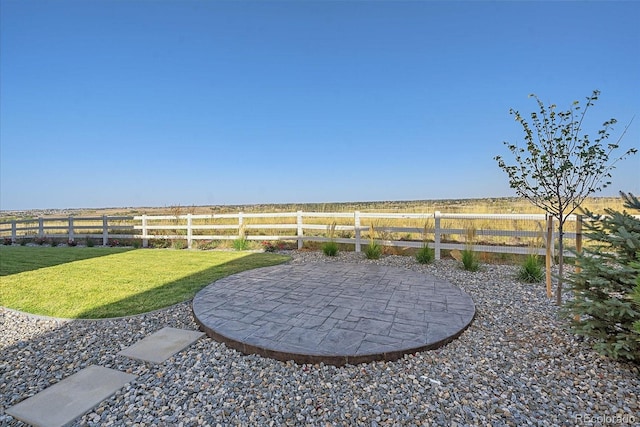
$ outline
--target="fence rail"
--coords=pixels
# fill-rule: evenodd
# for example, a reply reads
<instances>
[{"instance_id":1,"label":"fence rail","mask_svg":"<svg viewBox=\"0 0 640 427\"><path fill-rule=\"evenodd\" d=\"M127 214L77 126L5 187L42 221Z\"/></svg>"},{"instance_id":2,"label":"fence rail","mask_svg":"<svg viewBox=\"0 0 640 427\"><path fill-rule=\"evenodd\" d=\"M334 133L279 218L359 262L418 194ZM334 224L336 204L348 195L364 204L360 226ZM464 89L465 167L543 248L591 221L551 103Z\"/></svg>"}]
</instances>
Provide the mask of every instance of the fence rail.
<instances>
[{"instance_id":1,"label":"fence rail","mask_svg":"<svg viewBox=\"0 0 640 427\"><path fill-rule=\"evenodd\" d=\"M256 241L295 241L299 249L307 242L324 242L332 240L342 244L353 245L356 252L360 252L363 246L373 241L383 246L417 248L427 245L435 250L436 259L440 259L442 250L461 250L471 245L476 252L546 255L548 249L553 250L557 234L552 223L553 219L543 214L453 214L436 212L430 213L382 213L353 211L345 213L309 212L298 211L283 213L248 213L199 215L121 216L37 218L0 222L0 237L15 243L20 239L64 239L72 242L81 239L101 239L103 245L108 245L112 239L139 239L145 248L151 240L157 239L186 241L187 248L192 248L194 242L244 239ZM581 239L579 217L572 214L566 222L564 238L569 242ZM330 229L336 234L330 237Z\"/></svg>"}]
</instances>

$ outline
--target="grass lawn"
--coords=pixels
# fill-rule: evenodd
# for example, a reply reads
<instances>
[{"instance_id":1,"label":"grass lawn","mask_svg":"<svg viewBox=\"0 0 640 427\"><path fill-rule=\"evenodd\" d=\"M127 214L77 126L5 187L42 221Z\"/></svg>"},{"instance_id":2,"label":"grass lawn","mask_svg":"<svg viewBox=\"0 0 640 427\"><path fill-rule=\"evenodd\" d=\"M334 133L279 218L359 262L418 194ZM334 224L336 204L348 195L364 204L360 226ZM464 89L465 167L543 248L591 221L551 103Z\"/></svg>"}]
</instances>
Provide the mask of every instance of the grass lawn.
<instances>
[{"instance_id":1,"label":"grass lawn","mask_svg":"<svg viewBox=\"0 0 640 427\"><path fill-rule=\"evenodd\" d=\"M245 270L273 265L287 261L288 257L276 254L264 253L161 250L114 248L65 248L0 246L0 305L31 313L64 318L103 318L139 314L191 299L201 288L218 279Z\"/></svg>"}]
</instances>

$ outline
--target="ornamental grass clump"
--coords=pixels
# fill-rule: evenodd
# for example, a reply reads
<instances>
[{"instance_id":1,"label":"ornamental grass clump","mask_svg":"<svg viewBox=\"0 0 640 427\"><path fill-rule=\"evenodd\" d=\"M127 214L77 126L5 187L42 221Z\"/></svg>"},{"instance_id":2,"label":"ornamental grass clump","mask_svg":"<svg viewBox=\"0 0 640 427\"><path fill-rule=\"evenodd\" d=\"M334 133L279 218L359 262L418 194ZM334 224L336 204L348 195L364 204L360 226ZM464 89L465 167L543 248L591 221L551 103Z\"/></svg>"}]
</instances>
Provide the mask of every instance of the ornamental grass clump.
<instances>
[{"instance_id":1,"label":"ornamental grass clump","mask_svg":"<svg viewBox=\"0 0 640 427\"><path fill-rule=\"evenodd\" d=\"M337 255L338 251L338 246L336 242L330 241L332 242L327 242L323 244L322 249L323 253L327 256L333 257Z\"/></svg>"},{"instance_id":2,"label":"ornamental grass clump","mask_svg":"<svg viewBox=\"0 0 640 427\"><path fill-rule=\"evenodd\" d=\"M427 236L428 228L428 223L425 223L423 231L423 247L417 252L416 257L416 262L423 264L427 264L431 262L435 259L435 250L428 246Z\"/></svg>"},{"instance_id":3,"label":"ornamental grass clump","mask_svg":"<svg viewBox=\"0 0 640 427\"><path fill-rule=\"evenodd\" d=\"M249 241L244 237L243 237L233 240L233 246L234 250L238 251L242 251L250 249L249 248Z\"/></svg>"},{"instance_id":4,"label":"ornamental grass clump","mask_svg":"<svg viewBox=\"0 0 640 427\"><path fill-rule=\"evenodd\" d=\"M476 235L476 229L472 226L468 226L466 229L466 237L465 248L462 252L462 261L464 270L475 272L479 269L479 263L477 258L477 254L473 251L473 246Z\"/></svg>"},{"instance_id":5,"label":"ornamental grass clump","mask_svg":"<svg viewBox=\"0 0 640 427\"><path fill-rule=\"evenodd\" d=\"M479 267L479 263L477 259L477 255L475 253L472 249L467 248L461 252L462 258L463 268L468 271L472 271L473 272L478 271Z\"/></svg>"},{"instance_id":6,"label":"ornamental grass clump","mask_svg":"<svg viewBox=\"0 0 640 427\"><path fill-rule=\"evenodd\" d=\"M249 250L250 244L249 242L246 238L246 228L244 224L242 224L239 228L239 238L233 240L233 246L234 250L239 251Z\"/></svg>"},{"instance_id":7,"label":"ornamental grass clump","mask_svg":"<svg viewBox=\"0 0 640 427\"><path fill-rule=\"evenodd\" d=\"M332 257L337 255L338 251L338 245L334 240L335 238L336 222L334 222L327 227L328 233L328 237L330 241L324 243L322 247L322 251L326 256L330 256Z\"/></svg>"},{"instance_id":8,"label":"ornamental grass clump","mask_svg":"<svg viewBox=\"0 0 640 427\"><path fill-rule=\"evenodd\" d=\"M426 244L417 252L416 257L417 262L423 264L427 264L433 261L435 257L434 249L429 247Z\"/></svg>"},{"instance_id":9,"label":"ornamental grass clump","mask_svg":"<svg viewBox=\"0 0 640 427\"><path fill-rule=\"evenodd\" d=\"M536 283L541 282L544 278L545 274L541 265L538 255L533 254L529 254L521 265L518 274L518 280L528 283Z\"/></svg>"},{"instance_id":10,"label":"ornamental grass clump","mask_svg":"<svg viewBox=\"0 0 640 427\"><path fill-rule=\"evenodd\" d=\"M379 259L382 253L382 247L374 241L375 232L373 224L372 224L369 231L370 237L370 241L365 251L365 255L367 259L371 259L375 260Z\"/></svg>"}]
</instances>

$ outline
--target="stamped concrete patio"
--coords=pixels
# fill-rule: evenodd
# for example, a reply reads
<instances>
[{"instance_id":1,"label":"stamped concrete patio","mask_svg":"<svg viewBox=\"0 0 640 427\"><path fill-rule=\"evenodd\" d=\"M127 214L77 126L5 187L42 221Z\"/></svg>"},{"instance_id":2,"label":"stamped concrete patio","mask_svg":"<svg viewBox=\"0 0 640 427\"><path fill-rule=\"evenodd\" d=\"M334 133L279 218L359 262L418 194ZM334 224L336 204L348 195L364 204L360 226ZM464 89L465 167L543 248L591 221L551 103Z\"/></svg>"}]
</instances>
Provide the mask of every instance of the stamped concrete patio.
<instances>
[{"instance_id":1,"label":"stamped concrete patio","mask_svg":"<svg viewBox=\"0 0 640 427\"><path fill-rule=\"evenodd\" d=\"M469 326L475 315L475 306L469 295L451 284L433 276L405 269L367 264L347 264L331 263L287 264L247 271L224 278L208 286L197 294L193 301L193 311L197 322L210 337L246 354L254 353L283 361L293 360L299 363L354 364L379 360L395 361L405 354L439 347L456 338Z\"/></svg>"}]
</instances>

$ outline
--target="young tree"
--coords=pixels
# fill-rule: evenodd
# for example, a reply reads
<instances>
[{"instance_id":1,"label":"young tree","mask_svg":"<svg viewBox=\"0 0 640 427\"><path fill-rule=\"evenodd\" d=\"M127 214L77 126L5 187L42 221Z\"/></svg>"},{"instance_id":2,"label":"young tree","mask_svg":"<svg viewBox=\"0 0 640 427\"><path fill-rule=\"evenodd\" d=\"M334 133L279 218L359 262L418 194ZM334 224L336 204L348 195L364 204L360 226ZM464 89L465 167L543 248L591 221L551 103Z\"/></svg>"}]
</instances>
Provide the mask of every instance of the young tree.
<instances>
[{"instance_id":1,"label":"young tree","mask_svg":"<svg viewBox=\"0 0 640 427\"><path fill-rule=\"evenodd\" d=\"M564 111L558 111L555 104L546 107L536 95L529 95L536 99L540 111L531 113L531 124L517 111L511 109L510 113L523 128L525 136L525 148L509 142L503 142L515 158L515 165L508 165L500 155L495 157L499 167L507 173L510 185L518 195L526 199L558 220L559 250L559 274L556 295L557 304L561 306L563 274L563 232L566 219L571 215L590 194L602 190L610 184L611 173L617 161L637 152L633 147L612 161L610 157L617 148L629 125L624 130L616 143L607 143L611 128L617 121L613 118L603 123L594 139L583 132L583 122L589 109L598 98L600 92L596 90L586 100L586 105L583 109L578 101L574 101L570 108Z\"/></svg>"}]
</instances>

